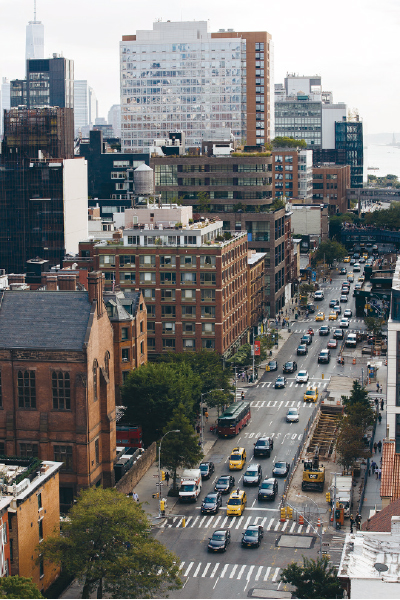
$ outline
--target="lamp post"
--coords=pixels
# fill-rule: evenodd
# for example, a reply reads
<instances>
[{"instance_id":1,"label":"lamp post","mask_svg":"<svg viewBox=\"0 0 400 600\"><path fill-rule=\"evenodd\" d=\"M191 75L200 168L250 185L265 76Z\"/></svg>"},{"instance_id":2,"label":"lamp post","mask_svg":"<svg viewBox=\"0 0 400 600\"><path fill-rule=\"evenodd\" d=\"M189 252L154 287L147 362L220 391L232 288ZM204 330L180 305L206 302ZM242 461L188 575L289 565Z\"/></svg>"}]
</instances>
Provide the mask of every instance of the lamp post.
<instances>
[{"instance_id":1,"label":"lamp post","mask_svg":"<svg viewBox=\"0 0 400 600\"><path fill-rule=\"evenodd\" d=\"M217 388L219 389L215 389L199 394L201 395L200 406L200 438L201 450L203 450L204 437L203 434L203 396L213 392L216 391L224 391L224 389L223 389ZM236 370L235 372L235 393L236 391Z\"/></svg>"},{"instance_id":2,"label":"lamp post","mask_svg":"<svg viewBox=\"0 0 400 600\"><path fill-rule=\"evenodd\" d=\"M322 532L318 531L318 526L317 529L309 522L309 526L310 524L313 529L315 533L316 532L320 539L320 546L318 554L320 559L322 558ZM320 511L319 507L314 500L303 494L298 494L295 496L305 498L310 501L317 507L317 511L318 517L319 519L319 511ZM321 527L322 529L322 525L321 523Z\"/></svg>"},{"instance_id":3,"label":"lamp post","mask_svg":"<svg viewBox=\"0 0 400 600\"><path fill-rule=\"evenodd\" d=\"M162 441L168 434L173 433L177 433L181 431L179 430L171 430L162 436L162 437L159 444L159 448L158 467L158 483L159 501L159 505L160 507L161 497L161 447ZM159 515L161 515L161 509L159 509Z\"/></svg>"}]
</instances>

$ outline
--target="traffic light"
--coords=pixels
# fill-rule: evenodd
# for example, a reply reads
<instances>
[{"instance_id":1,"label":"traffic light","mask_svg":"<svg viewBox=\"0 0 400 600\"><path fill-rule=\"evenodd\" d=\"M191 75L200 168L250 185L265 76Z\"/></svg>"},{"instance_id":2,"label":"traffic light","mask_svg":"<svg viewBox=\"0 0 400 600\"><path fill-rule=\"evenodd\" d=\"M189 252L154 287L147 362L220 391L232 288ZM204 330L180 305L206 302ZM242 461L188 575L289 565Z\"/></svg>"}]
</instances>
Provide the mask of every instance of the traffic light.
<instances>
[{"instance_id":1,"label":"traffic light","mask_svg":"<svg viewBox=\"0 0 400 600\"><path fill-rule=\"evenodd\" d=\"M331 502L331 495L329 491L327 492L326 493L326 502L329 503Z\"/></svg>"},{"instance_id":2,"label":"traffic light","mask_svg":"<svg viewBox=\"0 0 400 600\"><path fill-rule=\"evenodd\" d=\"M340 509L336 508L338 509L335 509L335 517L336 521L338 519L340 519Z\"/></svg>"},{"instance_id":3,"label":"traffic light","mask_svg":"<svg viewBox=\"0 0 400 600\"><path fill-rule=\"evenodd\" d=\"M281 522L286 520L286 508L284 507L283 506L280 510L280 520Z\"/></svg>"},{"instance_id":4,"label":"traffic light","mask_svg":"<svg viewBox=\"0 0 400 600\"><path fill-rule=\"evenodd\" d=\"M165 479L165 471L162 470L161 473L161 480L164 481Z\"/></svg>"},{"instance_id":5,"label":"traffic light","mask_svg":"<svg viewBox=\"0 0 400 600\"><path fill-rule=\"evenodd\" d=\"M289 519L293 519L293 509L289 506L288 505L286 510L287 518Z\"/></svg>"}]
</instances>

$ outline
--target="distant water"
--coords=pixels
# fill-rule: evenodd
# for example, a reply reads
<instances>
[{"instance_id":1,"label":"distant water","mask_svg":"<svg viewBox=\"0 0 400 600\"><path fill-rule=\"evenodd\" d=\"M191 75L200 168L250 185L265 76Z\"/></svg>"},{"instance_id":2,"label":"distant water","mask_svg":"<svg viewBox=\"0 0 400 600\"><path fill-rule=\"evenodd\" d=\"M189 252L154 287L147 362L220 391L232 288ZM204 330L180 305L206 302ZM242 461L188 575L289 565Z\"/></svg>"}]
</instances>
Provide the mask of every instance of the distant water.
<instances>
[{"instance_id":1,"label":"distant water","mask_svg":"<svg viewBox=\"0 0 400 600\"><path fill-rule=\"evenodd\" d=\"M364 149L364 163L365 171L364 176L368 175L375 175L378 177L382 177L391 174L395 175L400 178L400 147L385 145L374 145L370 144L367 148ZM379 170L367 170L368 167L378 167Z\"/></svg>"}]
</instances>

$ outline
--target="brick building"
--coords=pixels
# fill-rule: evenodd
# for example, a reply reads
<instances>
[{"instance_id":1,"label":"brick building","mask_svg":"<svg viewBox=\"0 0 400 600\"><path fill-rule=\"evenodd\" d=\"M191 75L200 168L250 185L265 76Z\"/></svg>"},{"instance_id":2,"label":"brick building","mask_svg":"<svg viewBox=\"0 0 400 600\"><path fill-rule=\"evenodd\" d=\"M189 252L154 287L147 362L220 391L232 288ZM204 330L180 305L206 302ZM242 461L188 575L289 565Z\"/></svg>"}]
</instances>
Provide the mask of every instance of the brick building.
<instances>
[{"instance_id":1,"label":"brick building","mask_svg":"<svg viewBox=\"0 0 400 600\"><path fill-rule=\"evenodd\" d=\"M230 356L246 337L248 326L247 291L247 236L244 231L224 232L222 221L204 220L190 225L188 207L154 207L152 224L140 225L137 221L133 228L124 228L122 240L115 239L106 243L91 241L81 242L79 257L71 257L64 260L64 265L77 264L80 268L89 265L104 272L106 291L117 285L125 292L141 291L147 307L147 345L149 357L168 351L211 349L226 357ZM140 215L141 208L125 212L127 220L132 219L132 213Z\"/></svg>"},{"instance_id":2,"label":"brick building","mask_svg":"<svg viewBox=\"0 0 400 600\"><path fill-rule=\"evenodd\" d=\"M89 291L3 291L0 305L0 361L1 385L0 455L25 457L37 456L42 460L52 460L64 462L60 477L60 503L62 509L67 509L79 489L95 484L107 486L113 485L113 465L116 449L113 331L103 302L102 289L102 273L89 273Z\"/></svg>"},{"instance_id":3,"label":"brick building","mask_svg":"<svg viewBox=\"0 0 400 600\"><path fill-rule=\"evenodd\" d=\"M249 326L252 327L256 326L263 321L264 313L264 304L265 300L264 293L265 261L266 253L258 253L253 251L249 251L248 262L248 289L247 293L248 299L248 318Z\"/></svg>"},{"instance_id":4,"label":"brick building","mask_svg":"<svg viewBox=\"0 0 400 600\"><path fill-rule=\"evenodd\" d=\"M346 189L350 187L350 166L346 165L321 165L313 168L313 202L328 203L330 214L343 213L347 212L348 205Z\"/></svg>"}]
</instances>

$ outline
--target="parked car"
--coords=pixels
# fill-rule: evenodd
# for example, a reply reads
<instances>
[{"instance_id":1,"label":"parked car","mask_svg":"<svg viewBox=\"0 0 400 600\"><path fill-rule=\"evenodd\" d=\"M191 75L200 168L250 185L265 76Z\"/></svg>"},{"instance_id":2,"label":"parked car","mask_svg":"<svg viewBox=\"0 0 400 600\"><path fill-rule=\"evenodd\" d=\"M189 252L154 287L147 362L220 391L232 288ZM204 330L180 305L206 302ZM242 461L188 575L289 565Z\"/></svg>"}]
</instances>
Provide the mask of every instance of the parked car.
<instances>
[{"instance_id":1,"label":"parked car","mask_svg":"<svg viewBox=\"0 0 400 600\"><path fill-rule=\"evenodd\" d=\"M215 469L214 463L210 461L206 461L201 463L199 467L201 472L202 479L209 479L212 474L214 473Z\"/></svg>"},{"instance_id":2,"label":"parked car","mask_svg":"<svg viewBox=\"0 0 400 600\"><path fill-rule=\"evenodd\" d=\"M258 500L274 500L278 492L278 481L274 478L268 478L263 481L260 486L258 492Z\"/></svg>"},{"instance_id":3,"label":"parked car","mask_svg":"<svg viewBox=\"0 0 400 600\"><path fill-rule=\"evenodd\" d=\"M211 492L204 498L201 507L201 513L204 514L217 513L222 505L222 497L221 492Z\"/></svg>"},{"instance_id":4,"label":"parked car","mask_svg":"<svg viewBox=\"0 0 400 600\"><path fill-rule=\"evenodd\" d=\"M290 466L286 461L276 461L274 465L272 473L274 477L281 476L279 477L284 477L288 474Z\"/></svg>"},{"instance_id":5,"label":"parked car","mask_svg":"<svg viewBox=\"0 0 400 600\"><path fill-rule=\"evenodd\" d=\"M246 530L242 535L242 539L241 543L243 547L259 547L263 537L263 527L260 525L249 525Z\"/></svg>"},{"instance_id":6,"label":"parked car","mask_svg":"<svg viewBox=\"0 0 400 600\"><path fill-rule=\"evenodd\" d=\"M286 378L283 376L279 376L276 380L274 385L275 389L278 389L285 388L286 384Z\"/></svg>"},{"instance_id":7,"label":"parked car","mask_svg":"<svg viewBox=\"0 0 400 600\"><path fill-rule=\"evenodd\" d=\"M299 422L299 413L297 408L289 408L286 415L286 422Z\"/></svg>"},{"instance_id":8,"label":"parked car","mask_svg":"<svg viewBox=\"0 0 400 600\"><path fill-rule=\"evenodd\" d=\"M297 369L297 365L296 361L289 361L285 363L283 367L283 373L292 373L296 371Z\"/></svg>"},{"instance_id":9,"label":"parked car","mask_svg":"<svg viewBox=\"0 0 400 600\"><path fill-rule=\"evenodd\" d=\"M208 547L208 551L213 552L225 552L231 540L231 535L229 529L221 529L215 531L209 539Z\"/></svg>"},{"instance_id":10,"label":"parked car","mask_svg":"<svg viewBox=\"0 0 400 600\"><path fill-rule=\"evenodd\" d=\"M262 478L262 470L259 464L254 463L249 465L243 477L243 485L259 485Z\"/></svg>"}]
</instances>

